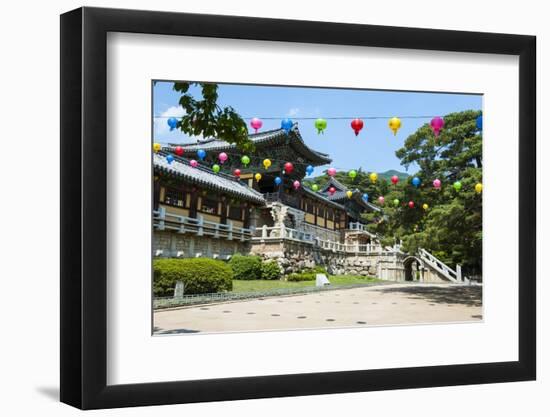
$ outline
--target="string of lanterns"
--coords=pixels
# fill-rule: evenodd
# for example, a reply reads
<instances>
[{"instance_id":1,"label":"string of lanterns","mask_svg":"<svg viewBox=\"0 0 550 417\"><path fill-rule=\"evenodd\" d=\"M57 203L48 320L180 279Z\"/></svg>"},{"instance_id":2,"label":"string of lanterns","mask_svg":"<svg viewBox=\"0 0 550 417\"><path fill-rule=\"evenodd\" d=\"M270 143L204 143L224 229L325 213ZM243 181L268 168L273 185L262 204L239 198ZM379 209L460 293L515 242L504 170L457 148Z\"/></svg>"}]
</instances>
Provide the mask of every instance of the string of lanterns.
<instances>
[{"instance_id":1,"label":"string of lanterns","mask_svg":"<svg viewBox=\"0 0 550 417\"><path fill-rule=\"evenodd\" d=\"M439 116L401 116L401 118L394 116L388 119L388 126L395 136L402 125L401 119L406 119L431 118L430 126L436 138L438 137L441 131L445 127L445 122L443 118ZM352 119L350 125L357 137L365 125L363 119L381 119L386 117L378 116L363 116L365 117ZM323 134L328 125L327 119L334 120L339 120L346 119L346 117L329 117L325 118L316 118L314 121L314 126L318 134ZM256 134L262 128L263 124L262 118L254 117L248 122ZM290 118L281 119L281 128L289 135L294 123ZM177 127L178 121L176 117L168 117L167 122L171 132ZM481 114L476 120L476 128L481 132L483 123ZM297 120L309 120L314 119L306 117L300 118L298 117ZM158 119L164 116L157 116ZM273 118L265 118L268 119L275 119Z\"/></svg>"}]
</instances>

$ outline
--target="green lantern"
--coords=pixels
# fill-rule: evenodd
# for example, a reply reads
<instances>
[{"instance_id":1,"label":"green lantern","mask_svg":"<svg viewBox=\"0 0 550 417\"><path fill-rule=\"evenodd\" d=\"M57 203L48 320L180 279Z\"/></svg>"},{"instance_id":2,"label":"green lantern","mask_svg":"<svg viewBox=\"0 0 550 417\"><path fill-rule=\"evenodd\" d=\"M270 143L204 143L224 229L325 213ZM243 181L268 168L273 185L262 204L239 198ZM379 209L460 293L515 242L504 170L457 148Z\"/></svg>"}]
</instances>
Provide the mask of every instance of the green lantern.
<instances>
[{"instance_id":1,"label":"green lantern","mask_svg":"<svg viewBox=\"0 0 550 417\"><path fill-rule=\"evenodd\" d=\"M318 133L319 134L323 133L327 126L327 122L325 119L319 118L315 120L315 128L317 129Z\"/></svg>"},{"instance_id":2,"label":"green lantern","mask_svg":"<svg viewBox=\"0 0 550 417\"><path fill-rule=\"evenodd\" d=\"M393 200L393 203L396 208L399 204L400 203L398 199L397 198Z\"/></svg>"},{"instance_id":3,"label":"green lantern","mask_svg":"<svg viewBox=\"0 0 550 417\"><path fill-rule=\"evenodd\" d=\"M453 185L454 189L458 192L461 190L462 186L461 182L459 181L455 181Z\"/></svg>"},{"instance_id":4,"label":"green lantern","mask_svg":"<svg viewBox=\"0 0 550 417\"><path fill-rule=\"evenodd\" d=\"M315 192L317 192L319 190L319 186L317 184L313 184L311 187L311 189Z\"/></svg>"},{"instance_id":5,"label":"green lantern","mask_svg":"<svg viewBox=\"0 0 550 417\"><path fill-rule=\"evenodd\" d=\"M214 164L212 167L213 172L218 173L220 170L220 166L218 164Z\"/></svg>"},{"instance_id":6,"label":"green lantern","mask_svg":"<svg viewBox=\"0 0 550 417\"><path fill-rule=\"evenodd\" d=\"M348 175L353 181L356 178L357 174L358 173L354 170L350 170L348 173Z\"/></svg>"},{"instance_id":7,"label":"green lantern","mask_svg":"<svg viewBox=\"0 0 550 417\"><path fill-rule=\"evenodd\" d=\"M246 167L250 163L250 159L247 155L243 155L241 159L242 164Z\"/></svg>"}]
</instances>

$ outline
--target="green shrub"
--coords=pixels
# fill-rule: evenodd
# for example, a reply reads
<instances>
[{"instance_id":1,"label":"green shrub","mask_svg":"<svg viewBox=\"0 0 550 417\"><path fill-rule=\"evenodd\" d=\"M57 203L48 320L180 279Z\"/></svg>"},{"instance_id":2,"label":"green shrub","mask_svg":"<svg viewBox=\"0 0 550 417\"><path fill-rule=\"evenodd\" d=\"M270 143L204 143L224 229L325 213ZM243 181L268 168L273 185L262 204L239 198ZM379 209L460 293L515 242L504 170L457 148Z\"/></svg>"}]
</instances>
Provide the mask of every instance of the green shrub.
<instances>
[{"instance_id":1,"label":"green shrub","mask_svg":"<svg viewBox=\"0 0 550 417\"><path fill-rule=\"evenodd\" d=\"M288 275L286 279L289 281L293 282L308 281L315 280L316 278L316 274L312 272L303 272L301 273L293 273Z\"/></svg>"},{"instance_id":2,"label":"green shrub","mask_svg":"<svg viewBox=\"0 0 550 417\"><path fill-rule=\"evenodd\" d=\"M196 258L192 259L154 259L153 264L154 279L153 283L154 296L172 296L177 281L183 281L185 294L197 294L223 292L232 290L232 283L233 273L230 267L224 262L217 260L205 258Z\"/></svg>"},{"instance_id":3,"label":"green shrub","mask_svg":"<svg viewBox=\"0 0 550 417\"><path fill-rule=\"evenodd\" d=\"M280 268L276 261L268 261L261 264L261 279L268 280L273 280L280 279L281 273Z\"/></svg>"},{"instance_id":4,"label":"green shrub","mask_svg":"<svg viewBox=\"0 0 550 417\"><path fill-rule=\"evenodd\" d=\"M328 276L329 275L326 268L323 266L317 265L310 271L316 274L318 273L320 274L324 274Z\"/></svg>"},{"instance_id":5,"label":"green shrub","mask_svg":"<svg viewBox=\"0 0 550 417\"><path fill-rule=\"evenodd\" d=\"M233 255L229 262L229 265L233 271L234 276L233 279L240 280L252 280L261 278L262 270L262 265L261 258L257 256L245 256L238 254Z\"/></svg>"}]
</instances>

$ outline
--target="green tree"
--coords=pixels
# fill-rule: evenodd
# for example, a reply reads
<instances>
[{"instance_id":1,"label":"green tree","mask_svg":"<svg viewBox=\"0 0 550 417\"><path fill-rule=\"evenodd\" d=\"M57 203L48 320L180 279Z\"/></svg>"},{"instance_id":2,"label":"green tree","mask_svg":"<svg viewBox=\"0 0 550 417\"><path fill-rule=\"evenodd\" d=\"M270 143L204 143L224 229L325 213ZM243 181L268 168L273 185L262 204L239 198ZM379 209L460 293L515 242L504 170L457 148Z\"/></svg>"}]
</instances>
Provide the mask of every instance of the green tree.
<instances>
[{"instance_id":1,"label":"green tree","mask_svg":"<svg viewBox=\"0 0 550 417\"><path fill-rule=\"evenodd\" d=\"M248 136L248 131L246 123L238 113L231 106L223 107L219 106L217 102L218 98L218 85L213 83L179 82L175 82L173 86L174 90L182 94L178 102L182 106L186 113L178 122L177 127L183 132L189 135L194 136L214 137L236 145L240 150L247 151L252 151L254 147ZM199 87L202 98L197 98L189 91L192 86Z\"/></svg>"}]
</instances>

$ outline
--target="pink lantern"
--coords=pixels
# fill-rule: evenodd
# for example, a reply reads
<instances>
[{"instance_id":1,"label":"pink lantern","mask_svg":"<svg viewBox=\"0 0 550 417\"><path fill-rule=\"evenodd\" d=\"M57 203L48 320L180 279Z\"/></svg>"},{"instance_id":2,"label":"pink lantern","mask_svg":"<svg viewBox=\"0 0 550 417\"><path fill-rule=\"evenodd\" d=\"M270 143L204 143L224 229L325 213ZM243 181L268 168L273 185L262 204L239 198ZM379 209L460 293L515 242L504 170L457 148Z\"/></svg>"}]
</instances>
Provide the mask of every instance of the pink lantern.
<instances>
[{"instance_id":1,"label":"pink lantern","mask_svg":"<svg viewBox=\"0 0 550 417\"><path fill-rule=\"evenodd\" d=\"M299 189L301 185L299 181L297 180L293 182L293 186L295 190Z\"/></svg>"},{"instance_id":2,"label":"pink lantern","mask_svg":"<svg viewBox=\"0 0 550 417\"><path fill-rule=\"evenodd\" d=\"M439 179L435 179L433 182L433 184L434 188L439 189L441 188L441 181Z\"/></svg>"},{"instance_id":3,"label":"pink lantern","mask_svg":"<svg viewBox=\"0 0 550 417\"><path fill-rule=\"evenodd\" d=\"M444 126L444 120L440 117L436 117L431 120L430 124L435 136L438 137L441 130Z\"/></svg>"},{"instance_id":4,"label":"pink lantern","mask_svg":"<svg viewBox=\"0 0 550 417\"><path fill-rule=\"evenodd\" d=\"M228 158L227 154L223 152L219 154L218 158L220 162L221 163L223 164Z\"/></svg>"},{"instance_id":5,"label":"pink lantern","mask_svg":"<svg viewBox=\"0 0 550 417\"><path fill-rule=\"evenodd\" d=\"M196 168L198 166L198 162L195 160L190 160L190 166L194 168Z\"/></svg>"},{"instance_id":6,"label":"pink lantern","mask_svg":"<svg viewBox=\"0 0 550 417\"><path fill-rule=\"evenodd\" d=\"M336 169L334 168L330 168L327 170L327 174L332 177L335 176L336 172Z\"/></svg>"},{"instance_id":7,"label":"pink lantern","mask_svg":"<svg viewBox=\"0 0 550 417\"><path fill-rule=\"evenodd\" d=\"M380 205L383 205L385 201L385 200L384 196L379 196L378 201Z\"/></svg>"},{"instance_id":8,"label":"pink lantern","mask_svg":"<svg viewBox=\"0 0 550 417\"><path fill-rule=\"evenodd\" d=\"M263 126L263 123L261 119L257 118L253 118L250 123L251 126L254 130L255 128L255 133L257 133L259 129Z\"/></svg>"}]
</instances>

